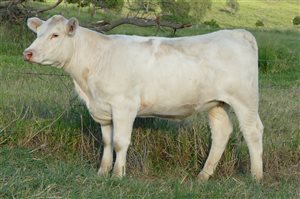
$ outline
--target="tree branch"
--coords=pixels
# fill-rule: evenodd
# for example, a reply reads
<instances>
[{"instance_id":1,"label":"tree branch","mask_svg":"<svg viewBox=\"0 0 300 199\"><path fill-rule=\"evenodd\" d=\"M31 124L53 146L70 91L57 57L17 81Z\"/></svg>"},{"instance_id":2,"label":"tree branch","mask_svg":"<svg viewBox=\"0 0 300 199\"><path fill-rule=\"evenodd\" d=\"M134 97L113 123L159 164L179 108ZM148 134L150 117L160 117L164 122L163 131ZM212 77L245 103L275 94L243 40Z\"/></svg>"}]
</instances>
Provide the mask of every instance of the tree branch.
<instances>
[{"instance_id":1,"label":"tree branch","mask_svg":"<svg viewBox=\"0 0 300 199\"><path fill-rule=\"evenodd\" d=\"M175 32L178 28L179 29L190 27L193 25L189 24L180 24L167 21L160 21L159 18L155 19L156 20L150 19L139 18L133 17L129 17L127 18L123 18L110 22L104 22L88 26L90 28L100 32L106 32L111 30L117 27L118 26L125 24L129 24L134 25L141 27L148 27L155 26L172 28Z\"/></svg>"},{"instance_id":2,"label":"tree branch","mask_svg":"<svg viewBox=\"0 0 300 199\"><path fill-rule=\"evenodd\" d=\"M64 1L62 0L57 0L57 2L51 6L49 6L49 7L37 10L34 10L30 12L30 14L34 14L35 15L36 14L45 12L55 8L56 7L61 3Z\"/></svg>"},{"instance_id":3,"label":"tree branch","mask_svg":"<svg viewBox=\"0 0 300 199\"><path fill-rule=\"evenodd\" d=\"M3 1L1 2L0 3L0 7L8 7L9 6L11 2L9 1Z\"/></svg>"},{"instance_id":4,"label":"tree branch","mask_svg":"<svg viewBox=\"0 0 300 199\"><path fill-rule=\"evenodd\" d=\"M11 1L7 0L5 1L1 1L0 3L0 7L8 7L19 4L23 3L25 0L9 0Z\"/></svg>"},{"instance_id":5,"label":"tree branch","mask_svg":"<svg viewBox=\"0 0 300 199\"><path fill-rule=\"evenodd\" d=\"M23 21L24 18L30 17L50 10L56 8L59 4L63 2L63 0L57 0L56 3L48 7L40 9L35 9L22 4L28 0L12 0L10 1L1 1L0 4L0 21L10 21L18 23Z\"/></svg>"}]
</instances>

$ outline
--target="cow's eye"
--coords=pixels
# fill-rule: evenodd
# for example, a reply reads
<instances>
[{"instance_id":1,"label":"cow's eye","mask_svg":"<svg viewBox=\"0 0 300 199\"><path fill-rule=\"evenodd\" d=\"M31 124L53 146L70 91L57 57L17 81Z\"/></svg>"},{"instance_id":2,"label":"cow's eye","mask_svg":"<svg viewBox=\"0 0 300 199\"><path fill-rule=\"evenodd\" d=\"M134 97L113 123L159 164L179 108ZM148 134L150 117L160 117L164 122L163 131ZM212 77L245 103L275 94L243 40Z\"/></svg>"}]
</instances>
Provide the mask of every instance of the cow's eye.
<instances>
[{"instance_id":1,"label":"cow's eye","mask_svg":"<svg viewBox=\"0 0 300 199\"><path fill-rule=\"evenodd\" d=\"M51 35L51 39L56 38L60 35L54 33L54 34Z\"/></svg>"}]
</instances>

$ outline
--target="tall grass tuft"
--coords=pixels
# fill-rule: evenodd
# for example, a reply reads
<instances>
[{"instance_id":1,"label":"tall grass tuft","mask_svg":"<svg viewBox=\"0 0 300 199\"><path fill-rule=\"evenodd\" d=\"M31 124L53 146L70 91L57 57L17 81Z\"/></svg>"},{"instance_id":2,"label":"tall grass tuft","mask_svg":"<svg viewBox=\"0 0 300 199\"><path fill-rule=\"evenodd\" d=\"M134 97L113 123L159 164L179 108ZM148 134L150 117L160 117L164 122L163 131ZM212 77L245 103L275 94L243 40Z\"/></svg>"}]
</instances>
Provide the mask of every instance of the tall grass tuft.
<instances>
[{"instance_id":1,"label":"tall grass tuft","mask_svg":"<svg viewBox=\"0 0 300 199\"><path fill-rule=\"evenodd\" d=\"M277 73L282 72L286 70L295 68L300 62L300 57L299 48L295 47L300 40L297 33L294 34L289 32L276 33L268 32L266 33L258 32L255 34L259 35L257 39L258 40L259 56L259 69L264 73ZM286 41L283 41L282 34L288 34Z\"/></svg>"}]
</instances>

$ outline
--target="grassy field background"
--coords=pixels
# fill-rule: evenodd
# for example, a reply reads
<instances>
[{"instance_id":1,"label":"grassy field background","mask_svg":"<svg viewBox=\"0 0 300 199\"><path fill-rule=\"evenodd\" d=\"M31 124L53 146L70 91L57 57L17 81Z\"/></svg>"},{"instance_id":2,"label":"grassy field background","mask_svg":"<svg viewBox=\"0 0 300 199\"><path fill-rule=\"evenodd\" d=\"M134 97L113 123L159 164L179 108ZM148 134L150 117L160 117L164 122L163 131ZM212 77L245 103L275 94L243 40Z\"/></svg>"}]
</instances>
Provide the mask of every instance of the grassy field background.
<instances>
[{"instance_id":1,"label":"grassy field background","mask_svg":"<svg viewBox=\"0 0 300 199\"><path fill-rule=\"evenodd\" d=\"M247 28L256 36L259 47L260 87L260 114L265 127L264 140L264 162L265 178L259 185L250 178L248 149L239 130L234 114L231 115L234 122L234 131L215 174L209 182L200 184L194 180L206 160L210 146L210 135L205 113L198 114L179 122L156 119L137 119L134 129L132 143L128 153L128 176L121 180L97 177L96 172L99 165L102 146L100 128L90 117L85 107L76 97L71 80L63 71L45 66L33 65L23 62L21 55L24 49L36 38L25 26L16 26L0 25L0 177L0 198L43 198L47 197L80 198L125 198L129 197L152 198L300 198L300 192L300 39L299 26L293 26L290 20L300 12L299 1L275 1L270 0L250 1L240 1L240 11L234 16L218 11L225 3L221 1L214 1L212 9L204 20L214 19L224 28ZM83 24L90 18L87 10L82 9L79 16L77 6L64 5L44 16L60 13L66 16L77 16ZM124 34L155 35L156 28L139 28L131 26L122 26L107 34L120 33ZM196 24L193 28L177 31L176 36L203 34L216 30ZM264 20L265 27L256 29L254 23L259 19ZM171 35L168 30L162 30L157 35L164 36ZM99 20L102 16L98 13L94 20Z\"/></svg>"}]
</instances>

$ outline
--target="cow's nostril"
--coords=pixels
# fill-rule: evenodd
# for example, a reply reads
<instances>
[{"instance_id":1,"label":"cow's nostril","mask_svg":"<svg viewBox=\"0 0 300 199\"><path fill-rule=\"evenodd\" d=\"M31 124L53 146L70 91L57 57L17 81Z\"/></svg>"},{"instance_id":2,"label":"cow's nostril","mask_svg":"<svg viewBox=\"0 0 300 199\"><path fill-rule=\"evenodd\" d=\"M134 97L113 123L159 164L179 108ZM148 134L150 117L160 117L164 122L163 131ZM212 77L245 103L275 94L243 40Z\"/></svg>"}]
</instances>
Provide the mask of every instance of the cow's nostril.
<instances>
[{"instance_id":1,"label":"cow's nostril","mask_svg":"<svg viewBox=\"0 0 300 199\"><path fill-rule=\"evenodd\" d=\"M33 52L31 51L25 51L23 54L24 59L26 60L30 60L32 57L33 56Z\"/></svg>"}]
</instances>

